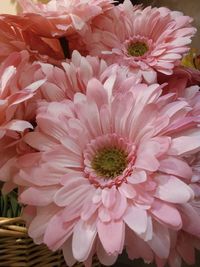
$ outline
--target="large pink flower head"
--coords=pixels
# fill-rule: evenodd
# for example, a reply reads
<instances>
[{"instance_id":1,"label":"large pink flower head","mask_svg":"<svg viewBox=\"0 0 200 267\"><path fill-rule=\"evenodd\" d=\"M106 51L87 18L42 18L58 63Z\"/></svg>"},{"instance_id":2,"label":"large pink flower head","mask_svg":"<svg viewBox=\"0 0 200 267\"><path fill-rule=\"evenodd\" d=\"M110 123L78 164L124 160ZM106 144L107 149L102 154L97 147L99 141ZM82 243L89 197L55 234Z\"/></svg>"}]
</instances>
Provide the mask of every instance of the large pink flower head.
<instances>
[{"instance_id":1,"label":"large pink flower head","mask_svg":"<svg viewBox=\"0 0 200 267\"><path fill-rule=\"evenodd\" d=\"M70 35L77 31L82 31L86 29L88 24L93 18L109 9L113 7L112 2L114 1L110 0L51 0L47 4L37 3L39 4L34 3L30 0L17 0L23 11L21 18L21 23L27 28L41 36L45 37L49 37L64 36Z\"/></svg>"},{"instance_id":2,"label":"large pink flower head","mask_svg":"<svg viewBox=\"0 0 200 267\"><path fill-rule=\"evenodd\" d=\"M187 45L191 43L191 38L197 30L189 24L192 20L190 17L184 16L179 12L173 12L166 8L156 8L148 7L144 9L137 8L133 8L132 12L126 7L129 1L125 1L125 6L123 9L119 6L109 11L104 15L97 18L92 25L92 32L86 35L85 40L87 47L91 54L101 56L109 62L118 62L119 64L128 66L134 71L137 69L144 72L144 78L151 81L155 80L155 74L153 71L164 73L168 75L171 74L174 67L178 60L180 60L183 53L187 52L189 48Z\"/></svg>"},{"instance_id":3,"label":"large pink flower head","mask_svg":"<svg viewBox=\"0 0 200 267\"><path fill-rule=\"evenodd\" d=\"M184 100L164 102L172 96L161 96L162 91L159 85L155 84L148 86L144 84L132 85L124 83L123 93L113 94L114 89L113 77L109 77L104 85L98 79L91 79L87 85L86 94L76 93L73 101L67 100L62 102L40 103L37 114L37 129L25 136L25 142L37 151L19 159L20 172L15 182L26 187L20 197L21 202L30 206L35 206L36 211L29 226L29 235L38 243L44 242L50 248L54 250L62 247L67 264L71 266L76 260L83 261L89 266L92 255L96 253L103 264L110 265L114 263L118 255L126 245L130 258L142 257L146 261L153 261L154 253L161 259L167 259L170 251L170 229L176 231L182 229L200 236L200 229L185 223L199 216L195 210L188 214L185 205L193 199L194 193L189 184L192 177L192 171L185 157L197 153L200 149L198 118L191 115L189 104Z\"/></svg>"}]
</instances>

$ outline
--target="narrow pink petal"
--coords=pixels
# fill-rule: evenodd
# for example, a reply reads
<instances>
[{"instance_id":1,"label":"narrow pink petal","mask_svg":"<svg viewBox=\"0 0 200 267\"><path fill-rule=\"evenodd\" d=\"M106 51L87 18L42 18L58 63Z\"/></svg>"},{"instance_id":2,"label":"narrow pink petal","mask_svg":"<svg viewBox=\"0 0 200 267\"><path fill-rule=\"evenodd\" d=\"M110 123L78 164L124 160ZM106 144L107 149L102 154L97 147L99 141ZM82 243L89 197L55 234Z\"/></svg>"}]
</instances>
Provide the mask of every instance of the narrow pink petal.
<instances>
[{"instance_id":1,"label":"narrow pink petal","mask_svg":"<svg viewBox=\"0 0 200 267\"><path fill-rule=\"evenodd\" d=\"M114 204L116 199L116 189L117 188L113 187L109 189L106 188L102 190L102 201L103 205L107 208L111 208Z\"/></svg>"},{"instance_id":2,"label":"narrow pink petal","mask_svg":"<svg viewBox=\"0 0 200 267\"><path fill-rule=\"evenodd\" d=\"M62 247L63 254L65 261L67 264L67 266L72 267L76 262L76 260L73 255L72 250L72 238L70 238L72 237L68 238L65 242Z\"/></svg>"},{"instance_id":3,"label":"narrow pink petal","mask_svg":"<svg viewBox=\"0 0 200 267\"><path fill-rule=\"evenodd\" d=\"M183 229L187 232L195 236L196 236L200 237L200 217L198 213L195 210L190 204L184 204L178 207L181 214L182 219L183 223Z\"/></svg>"},{"instance_id":4,"label":"narrow pink petal","mask_svg":"<svg viewBox=\"0 0 200 267\"><path fill-rule=\"evenodd\" d=\"M168 257L169 256L170 248L170 239L168 230L166 226L159 224L161 223L154 222L153 225L153 230L154 232L152 240L148 241L148 243L156 255L162 259L164 259Z\"/></svg>"},{"instance_id":5,"label":"narrow pink petal","mask_svg":"<svg viewBox=\"0 0 200 267\"><path fill-rule=\"evenodd\" d=\"M116 220L120 219L123 215L125 212L127 208L127 201L126 197L122 195L118 192L116 195L116 200L115 204L112 208L111 210L112 218Z\"/></svg>"}]
</instances>

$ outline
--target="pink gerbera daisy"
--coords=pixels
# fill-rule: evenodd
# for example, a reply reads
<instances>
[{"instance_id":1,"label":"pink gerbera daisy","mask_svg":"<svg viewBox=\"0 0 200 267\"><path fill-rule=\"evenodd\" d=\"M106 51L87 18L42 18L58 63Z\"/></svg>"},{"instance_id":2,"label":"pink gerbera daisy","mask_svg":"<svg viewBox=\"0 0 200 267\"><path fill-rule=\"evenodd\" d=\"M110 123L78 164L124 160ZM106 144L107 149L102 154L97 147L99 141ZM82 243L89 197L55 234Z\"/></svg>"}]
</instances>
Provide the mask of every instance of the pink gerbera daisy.
<instances>
[{"instance_id":1,"label":"pink gerbera daisy","mask_svg":"<svg viewBox=\"0 0 200 267\"><path fill-rule=\"evenodd\" d=\"M39 60L43 62L50 62L53 64L59 65L60 61L65 59L62 48L58 39L42 38L33 32L28 29L24 29L24 26L17 25L17 16L8 15L0 16L0 43L1 47L0 56L0 60L1 62L7 58L11 53L15 52L19 52L25 50L29 52L31 62L32 61Z\"/></svg>"},{"instance_id":2,"label":"pink gerbera daisy","mask_svg":"<svg viewBox=\"0 0 200 267\"><path fill-rule=\"evenodd\" d=\"M189 185L192 177L192 170L184 156L192 155L200 150L199 128L196 116L192 116L186 100L178 100L164 103L171 95L160 96L162 92L160 86L156 84L149 86L144 84L132 85L124 83L124 93L112 94L115 89L111 76L104 85L98 80L92 79L87 83L86 95L79 93L75 94L73 101L67 100L62 102L40 103L37 115L37 129L25 136L25 142L37 151L19 159L20 172L14 181L25 188L20 197L21 202L30 206L35 206L36 210L29 226L29 235L38 243L44 242L52 251L62 247L67 264L71 267L76 260L83 261L89 266L95 252L103 264L109 265L113 264L126 245L131 258L141 257L147 261L152 261L155 253L160 259L167 259L170 252L170 229L176 230L185 229L189 232L190 224L185 225L185 221L191 222L195 218L199 216L195 211L188 213L184 206L195 196ZM200 228L195 234L200 237ZM134 250L130 244L134 244Z\"/></svg>"},{"instance_id":3,"label":"pink gerbera daisy","mask_svg":"<svg viewBox=\"0 0 200 267\"><path fill-rule=\"evenodd\" d=\"M148 7L143 10L139 8L131 10L125 8L123 9L119 6L94 20L92 24L92 32L87 34L85 37L85 42L89 52L93 55L97 55L102 57L111 63L117 62L121 65L129 66L134 71L142 71L146 80L150 82L155 81L155 71L167 74L167 75L172 74L172 70L177 62L177 61L181 59L182 54L188 51L188 45L191 41L191 38L197 30L189 24L192 20L190 17L184 16L179 12L173 12L166 8L156 8ZM126 5L126 6L128 1L124 1Z\"/></svg>"},{"instance_id":4,"label":"pink gerbera daisy","mask_svg":"<svg viewBox=\"0 0 200 267\"><path fill-rule=\"evenodd\" d=\"M37 33L37 35L45 37L50 37L67 36L72 34L77 31L84 31L87 27L87 23L90 23L90 20L109 9L113 7L113 0L56 0L52 0L45 4L41 3L37 3L37 4L30 0L17 0L24 12L18 18L18 23L22 25L25 28Z\"/></svg>"},{"instance_id":5,"label":"pink gerbera daisy","mask_svg":"<svg viewBox=\"0 0 200 267\"><path fill-rule=\"evenodd\" d=\"M15 163L17 154L24 154L21 152L26 150L30 151L26 144L23 144L22 140L25 129L33 129L31 122L35 120L36 97L36 93L40 87L45 81L44 76L39 75L37 79L37 73L40 68L40 65L36 63L32 65L29 61L29 55L25 50L20 53L13 53L0 65L0 80L1 84L0 95L0 180L6 181L4 188L12 189L13 185L11 181L13 178L16 168Z\"/></svg>"},{"instance_id":6,"label":"pink gerbera daisy","mask_svg":"<svg viewBox=\"0 0 200 267\"><path fill-rule=\"evenodd\" d=\"M51 101L60 101L66 99L73 99L75 93L79 92L84 93L86 92L87 85L92 78L96 78L102 83L106 82L108 77L113 77L108 81L115 84L115 93L121 90L125 90L122 85L123 84L125 89L127 84L135 84L140 83L141 79L140 75L134 75L128 71L128 69L119 66L115 64L108 66L104 60L97 57L88 56L86 57L81 56L79 52L75 50L72 54L70 62L68 60L62 62L62 68L48 64L41 63L41 68L42 76L46 76L46 81L41 87L41 91L46 100Z\"/></svg>"}]
</instances>

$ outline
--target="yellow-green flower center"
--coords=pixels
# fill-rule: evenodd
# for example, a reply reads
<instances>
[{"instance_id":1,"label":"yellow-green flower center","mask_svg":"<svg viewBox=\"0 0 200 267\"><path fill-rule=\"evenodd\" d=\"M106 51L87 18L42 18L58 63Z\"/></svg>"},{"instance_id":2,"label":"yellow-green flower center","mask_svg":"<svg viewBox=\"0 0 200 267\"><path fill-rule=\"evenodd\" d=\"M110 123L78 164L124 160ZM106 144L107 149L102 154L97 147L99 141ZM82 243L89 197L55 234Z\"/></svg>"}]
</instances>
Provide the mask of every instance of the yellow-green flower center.
<instances>
[{"instance_id":1,"label":"yellow-green flower center","mask_svg":"<svg viewBox=\"0 0 200 267\"><path fill-rule=\"evenodd\" d=\"M143 56L148 50L148 46L143 42L141 42L137 41L139 42L134 42L130 43L130 44L127 49L129 55L132 56L136 57Z\"/></svg>"},{"instance_id":2,"label":"yellow-green flower center","mask_svg":"<svg viewBox=\"0 0 200 267\"><path fill-rule=\"evenodd\" d=\"M125 152L120 149L116 148L105 148L97 152L91 163L92 164L92 168L95 170L96 174L102 177L109 178L113 178L121 174L125 169L127 165L127 156Z\"/></svg>"}]
</instances>

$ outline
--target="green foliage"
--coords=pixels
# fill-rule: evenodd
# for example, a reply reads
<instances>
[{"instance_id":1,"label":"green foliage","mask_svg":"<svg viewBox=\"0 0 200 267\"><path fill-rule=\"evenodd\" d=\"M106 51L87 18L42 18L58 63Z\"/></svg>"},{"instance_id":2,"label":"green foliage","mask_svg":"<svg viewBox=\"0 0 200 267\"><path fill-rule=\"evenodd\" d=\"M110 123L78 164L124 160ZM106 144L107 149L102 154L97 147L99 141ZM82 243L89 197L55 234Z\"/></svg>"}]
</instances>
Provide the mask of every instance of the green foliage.
<instances>
[{"instance_id":1,"label":"green foliage","mask_svg":"<svg viewBox=\"0 0 200 267\"><path fill-rule=\"evenodd\" d=\"M15 191L13 191L6 195L4 195L0 193L0 217L5 217L9 218L16 217L20 216L21 212L21 206L18 204L17 199L17 191L13 190Z\"/></svg>"}]
</instances>

